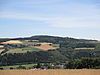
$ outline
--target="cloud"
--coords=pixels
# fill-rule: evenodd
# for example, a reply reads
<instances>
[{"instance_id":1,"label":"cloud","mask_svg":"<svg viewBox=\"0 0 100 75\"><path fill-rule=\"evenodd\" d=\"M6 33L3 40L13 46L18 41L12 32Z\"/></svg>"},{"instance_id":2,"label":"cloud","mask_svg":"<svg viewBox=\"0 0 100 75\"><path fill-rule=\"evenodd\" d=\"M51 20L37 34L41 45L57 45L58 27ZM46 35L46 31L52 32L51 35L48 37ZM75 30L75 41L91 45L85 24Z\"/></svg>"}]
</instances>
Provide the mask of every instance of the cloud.
<instances>
[{"instance_id":1,"label":"cloud","mask_svg":"<svg viewBox=\"0 0 100 75\"><path fill-rule=\"evenodd\" d=\"M39 22L37 21L42 21L42 22L47 24L48 26L56 28L72 28L79 27L77 28L84 27L89 27L91 28L96 27L94 28L100 27L100 9L95 5L91 4L87 5L89 4L75 3L71 2L68 4L61 2L63 3L55 3L60 1L62 0L44 0L40 1L40 0L39 1L25 0L26 1L21 3L32 4L32 3L36 4L40 4L41 10L37 9L39 8L34 6L35 5L30 5L34 7L35 7L33 11L34 12L30 12L31 10L28 11L26 10L23 12L18 11L18 10L14 12L13 10L9 12L10 11L4 11L0 12L0 18L9 19L26 20L24 21L28 20L35 21ZM50 4L54 3L56 4L51 5L47 5L48 3ZM34 13L35 10L39 10L37 11ZM42 6L41 4L46 4ZM47 12L44 11L49 11ZM25 7L26 9L26 6Z\"/></svg>"},{"instance_id":2,"label":"cloud","mask_svg":"<svg viewBox=\"0 0 100 75\"><path fill-rule=\"evenodd\" d=\"M82 17L84 18L80 17L82 18L77 18L73 17L75 18L61 18L50 21L49 20L49 24L53 27L58 28L77 28L84 27L93 28L96 27L94 28L100 27L100 23L99 19L91 18Z\"/></svg>"},{"instance_id":3,"label":"cloud","mask_svg":"<svg viewBox=\"0 0 100 75\"><path fill-rule=\"evenodd\" d=\"M52 24L50 25L56 28L78 28L82 27L86 28L84 27L91 28L98 28L99 27L100 29L100 9L98 8L96 8L98 7L94 5L90 5L84 4L86 5L82 4L76 4L78 3L74 4L73 3L69 5L66 5L70 7L67 9L66 7L66 12L67 12L71 13L67 15L65 13L65 16L56 18L57 19L54 19L48 23ZM65 10L63 9L59 11Z\"/></svg>"},{"instance_id":4,"label":"cloud","mask_svg":"<svg viewBox=\"0 0 100 75\"><path fill-rule=\"evenodd\" d=\"M86 16L77 17L73 16L74 17L68 17L64 16L66 17L62 16L64 17L58 16L54 16L56 17L50 16L52 17L48 16L43 16L42 14L42 16L37 14L37 15L28 14L22 13L14 13L9 12L5 13L0 13L1 17L0 15L0 18L8 19L23 20L28 21L26 20L33 21L38 21L36 22L41 21L44 23L45 23L51 27L58 28L75 28L79 27L77 28L83 27L87 27L91 28L96 27L94 28L99 27L100 27L100 19L99 18L100 16L88 16L90 17Z\"/></svg>"},{"instance_id":5,"label":"cloud","mask_svg":"<svg viewBox=\"0 0 100 75\"><path fill-rule=\"evenodd\" d=\"M0 14L0 18L9 19L22 20L36 20L41 21L42 20L46 20L46 18L38 16L38 15L27 14L23 13L10 12L1 12Z\"/></svg>"}]
</instances>

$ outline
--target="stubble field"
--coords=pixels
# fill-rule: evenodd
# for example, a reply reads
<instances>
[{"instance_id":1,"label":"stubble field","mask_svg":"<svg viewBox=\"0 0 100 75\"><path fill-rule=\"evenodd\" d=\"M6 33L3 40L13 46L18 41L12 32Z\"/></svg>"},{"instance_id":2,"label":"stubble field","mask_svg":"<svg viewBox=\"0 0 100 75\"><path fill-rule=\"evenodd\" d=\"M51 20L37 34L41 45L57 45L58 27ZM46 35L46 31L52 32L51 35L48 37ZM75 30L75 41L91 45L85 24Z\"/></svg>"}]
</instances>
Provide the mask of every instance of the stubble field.
<instances>
[{"instance_id":1,"label":"stubble field","mask_svg":"<svg viewBox=\"0 0 100 75\"><path fill-rule=\"evenodd\" d=\"M87 69L73 70L65 69L67 70L0 70L0 75L100 75L100 69L96 70L92 69L91 71L91 69L87 70Z\"/></svg>"}]
</instances>

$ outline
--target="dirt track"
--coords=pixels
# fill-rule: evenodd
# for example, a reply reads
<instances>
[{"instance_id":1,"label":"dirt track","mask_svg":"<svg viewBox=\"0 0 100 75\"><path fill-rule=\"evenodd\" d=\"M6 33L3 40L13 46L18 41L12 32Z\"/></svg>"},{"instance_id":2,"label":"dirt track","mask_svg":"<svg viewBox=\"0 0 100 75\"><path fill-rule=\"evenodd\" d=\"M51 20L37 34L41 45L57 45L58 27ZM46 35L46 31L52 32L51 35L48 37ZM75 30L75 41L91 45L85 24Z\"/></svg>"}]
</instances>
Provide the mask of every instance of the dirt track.
<instances>
[{"instance_id":1,"label":"dirt track","mask_svg":"<svg viewBox=\"0 0 100 75\"><path fill-rule=\"evenodd\" d=\"M0 70L0 75L100 75L100 69L98 70Z\"/></svg>"}]
</instances>

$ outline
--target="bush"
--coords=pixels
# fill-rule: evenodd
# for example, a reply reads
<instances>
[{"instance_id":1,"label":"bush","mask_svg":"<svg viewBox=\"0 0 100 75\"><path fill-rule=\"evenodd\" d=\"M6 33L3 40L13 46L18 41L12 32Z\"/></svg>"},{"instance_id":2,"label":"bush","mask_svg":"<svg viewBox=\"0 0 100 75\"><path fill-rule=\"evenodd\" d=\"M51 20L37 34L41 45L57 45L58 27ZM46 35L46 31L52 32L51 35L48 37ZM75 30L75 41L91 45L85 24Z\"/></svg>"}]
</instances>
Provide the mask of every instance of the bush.
<instances>
[{"instance_id":1,"label":"bush","mask_svg":"<svg viewBox=\"0 0 100 75\"><path fill-rule=\"evenodd\" d=\"M10 69L15 69L12 67L10 67Z\"/></svg>"},{"instance_id":2,"label":"bush","mask_svg":"<svg viewBox=\"0 0 100 75\"><path fill-rule=\"evenodd\" d=\"M65 65L66 67L66 69L80 69L84 68L91 69L100 69L100 59L92 58L81 58L83 59L79 59L68 61L70 62Z\"/></svg>"},{"instance_id":3,"label":"bush","mask_svg":"<svg viewBox=\"0 0 100 75\"><path fill-rule=\"evenodd\" d=\"M0 68L0 70L3 70L3 68Z\"/></svg>"},{"instance_id":4,"label":"bush","mask_svg":"<svg viewBox=\"0 0 100 75\"><path fill-rule=\"evenodd\" d=\"M16 68L18 69L26 69L26 67L25 66L21 66L21 65Z\"/></svg>"}]
</instances>

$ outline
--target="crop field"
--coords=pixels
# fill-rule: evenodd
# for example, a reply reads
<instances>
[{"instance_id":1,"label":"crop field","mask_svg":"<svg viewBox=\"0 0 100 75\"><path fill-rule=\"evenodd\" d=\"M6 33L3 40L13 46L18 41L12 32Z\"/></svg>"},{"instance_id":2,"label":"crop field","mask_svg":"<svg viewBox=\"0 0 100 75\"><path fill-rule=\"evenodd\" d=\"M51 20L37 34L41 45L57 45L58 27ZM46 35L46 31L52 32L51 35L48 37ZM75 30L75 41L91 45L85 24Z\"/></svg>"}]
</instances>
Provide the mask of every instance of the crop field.
<instances>
[{"instance_id":1,"label":"crop field","mask_svg":"<svg viewBox=\"0 0 100 75\"><path fill-rule=\"evenodd\" d=\"M95 50L95 48L75 48L75 50Z\"/></svg>"},{"instance_id":2,"label":"crop field","mask_svg":"<svg viewBox=\"0 0 100 75\"><path fill-rule=\"evenodd\" d=\"M18 40L11 40L9 41L3 42L0 44L22 44L22 42Z\"/></svg>"},{"instance_id":3,"label":"crop field","mask_svg":"<svg viewBox=\"0 0 100 75\"><path fill-rule=\"evenodd\" d=\"M47 51L51 49L55 49L60 48L56 45L50 45L47 43L41 43L41 45L39 46L35 46L35 48L42 49L40 50Z\"/></svg>"},{"instance_id":4,"label":"crop field","mask_svg":"<svg viewBox=\"0 0 100 75\"><path fill-rule=\"evenodd\" d=\"M89 70L85 69L73 70L65 69L67 70L62 70L58 69L60 70L0 70L0 75L100 75L100 69L96 70L95 70L87 69Z\"/></svg>"},{"instance_id":5,"label":"crop field","mask_svg":"<svg viewBox=\"0 0 100 75\"><path fill-rule=\"evenodd\" d=\"M32 47L26 47L24 48L19 48L11 49L8 51L6 52L9 53L26 53L28 50L29 52L36 51L40 51L40 49Z\"/></svg>"}]
</instances>

